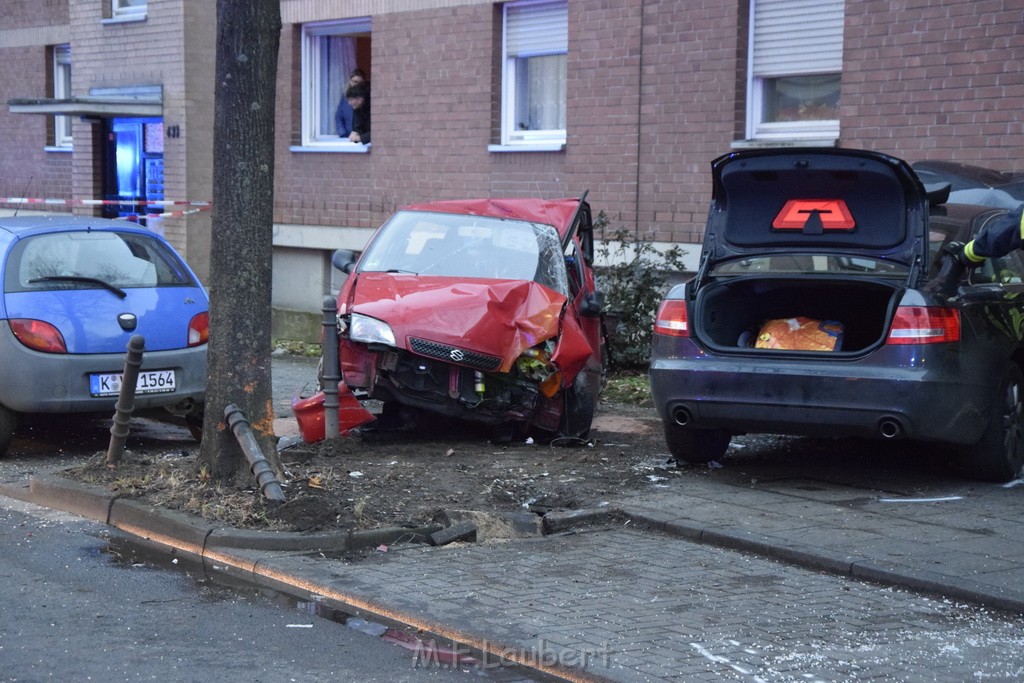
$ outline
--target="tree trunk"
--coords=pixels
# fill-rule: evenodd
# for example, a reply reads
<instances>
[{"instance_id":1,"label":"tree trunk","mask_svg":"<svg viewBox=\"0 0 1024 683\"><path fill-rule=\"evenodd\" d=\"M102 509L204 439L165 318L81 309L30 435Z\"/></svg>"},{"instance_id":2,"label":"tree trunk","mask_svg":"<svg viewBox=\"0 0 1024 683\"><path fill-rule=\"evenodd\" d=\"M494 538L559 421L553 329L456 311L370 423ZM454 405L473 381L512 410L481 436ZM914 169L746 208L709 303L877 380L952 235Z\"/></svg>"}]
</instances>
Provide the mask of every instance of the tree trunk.
<instances>
[{"instance_id":1,"label":"tree trunk","mask_svg":"<svg viewBox=\"0 0 1024 683\"><path fill-rule=\"evenodd\" d=\"M205 414L199 464L220 480L229 480L238 472L248 472L248 464L224 417L225 406L234 403L244 412L265 454L272 457L274 440L270 358L273 199L277 60L281 31L280 0L217 0L216 77L215 90L213 198L210 273L210 333Z\"/></svg>"}]
</instances>

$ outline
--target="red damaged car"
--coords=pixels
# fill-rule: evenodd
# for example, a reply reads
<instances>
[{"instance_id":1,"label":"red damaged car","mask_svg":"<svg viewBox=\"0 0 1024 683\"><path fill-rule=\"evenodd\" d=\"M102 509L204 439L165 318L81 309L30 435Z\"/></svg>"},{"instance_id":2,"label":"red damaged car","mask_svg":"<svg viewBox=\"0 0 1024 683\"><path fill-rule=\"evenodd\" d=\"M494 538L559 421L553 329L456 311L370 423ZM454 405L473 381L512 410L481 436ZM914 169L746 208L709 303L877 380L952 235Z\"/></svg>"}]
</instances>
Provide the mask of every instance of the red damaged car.
<instances>
[{"instance_id":1,"label":"red damaged car","mask_svg":"<svg viewBox=\"0 0 1024 683\"><path fill-rule=\"evenodd\" d=\"M592 268L593 234L591 211L584 197L580 199L486 199L415 204L399 210L376 232L357 261L352 251L340 250L332 257L335 267L350 273L338 296L339 356L342 401L346 401L346 388L384 403L383 416L408 422L411 416L440 415L494 426L503 435L588 436L603 378L602 296L596 290Z\"/></svg>"}]
</instances>

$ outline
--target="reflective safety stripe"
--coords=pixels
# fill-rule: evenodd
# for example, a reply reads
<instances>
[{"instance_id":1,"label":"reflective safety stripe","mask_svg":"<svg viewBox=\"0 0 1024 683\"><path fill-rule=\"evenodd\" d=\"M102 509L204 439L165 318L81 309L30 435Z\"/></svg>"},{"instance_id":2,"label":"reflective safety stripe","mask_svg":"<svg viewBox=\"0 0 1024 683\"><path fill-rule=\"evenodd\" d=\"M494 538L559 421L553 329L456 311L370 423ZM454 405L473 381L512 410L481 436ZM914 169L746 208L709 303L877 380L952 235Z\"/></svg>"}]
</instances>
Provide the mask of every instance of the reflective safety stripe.
<instances>
[{"instance_id":1,"label":"reflective safety stripe","mask_svg":"<svg viewBox=\"0 0 1024 683\"><path fill-rule=\"evenodd\" d=\"M976 255L974 252L974 240L972 240L966 244L963 251L965 256L972 262L980 263L984 261L985 257Z\"/></svg>"}]
</instances>

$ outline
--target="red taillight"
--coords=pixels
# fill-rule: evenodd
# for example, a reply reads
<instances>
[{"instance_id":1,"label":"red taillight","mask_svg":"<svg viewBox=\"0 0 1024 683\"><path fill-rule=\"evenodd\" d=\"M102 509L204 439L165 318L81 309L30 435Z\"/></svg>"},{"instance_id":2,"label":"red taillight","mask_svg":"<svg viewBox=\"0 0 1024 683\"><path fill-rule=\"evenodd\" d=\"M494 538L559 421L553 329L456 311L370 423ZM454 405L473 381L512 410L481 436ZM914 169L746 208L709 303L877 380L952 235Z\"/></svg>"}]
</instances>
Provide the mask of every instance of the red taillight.
<instances>
[{"instance_id":1,"label":"red taillight","mask_svg":"<svg viewBox=\"0 0 1024 683\"><path fill-rule=\"evenodd\" d=\"M939 307L903 306L897 308L886 343L891 344L917 344L955 342L960 340L960 318L959 311L953 308Z\"/></svg>"},{"instance_id":2,"label":"red taillight","mask_svg":"<svg viewBox=\"0 0 1024 683\"><path fill-rule=\"evenodd\" d=\"M670 299L662 302L655 317L654 328L654 333L672 336L689 337L686 301L677 299Z\"/></svg>"},{"instance_id":3,"label":"red taillight","mask_svg":"<svg viewBox=\"0 0 1024 683\"><path fill-rule=\"evenodd\" d=\"M24 346L37 351L49 353L67 353L65 342L60 332L52 325L42 321L31 319L10 319L9 323L14 335Z\"/></svg>"},{"instance_id":4,"label":"red taillight","mask_svg":"<svg viewBox=\"0 0 1024 683\"><path fill-rule=\"evenodd\" d=\"M209 312L204 312L194 316L189 323L188 332L188 346L192 347L207 343L209 336Z\"/></svg>"}]
</instances>

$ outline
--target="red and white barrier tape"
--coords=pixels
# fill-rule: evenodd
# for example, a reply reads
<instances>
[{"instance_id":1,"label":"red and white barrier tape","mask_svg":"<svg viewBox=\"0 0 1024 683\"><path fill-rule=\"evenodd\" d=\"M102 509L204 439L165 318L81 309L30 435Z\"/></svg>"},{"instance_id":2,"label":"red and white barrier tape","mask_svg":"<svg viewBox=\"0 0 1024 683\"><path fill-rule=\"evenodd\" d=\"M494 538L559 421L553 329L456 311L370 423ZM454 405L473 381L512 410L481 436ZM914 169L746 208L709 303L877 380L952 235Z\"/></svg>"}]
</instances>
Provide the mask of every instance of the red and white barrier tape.
<instances>
[{"instance_id":1,"label":"red and white barrier tape","mask_svg":"<svg viewBox=\"0 0 1024 683\"><path fill-rule=\"evenodd\" d=\"M134 217L126 217L130 220L141 217L152 219L177 218L211 209L213 204L209 201L166 200L141 200L137 201L86 199L32 198L20 197L0 197L0 204L36 205L49 206L92 206L115 205L154 206L166 207L171 206L191 206L196 208L168 212L139 214Z\"/></svg>"},{"instance_id":2,"label":"red and white barrier tape","mask_svg":"<svg viewBox=\"0 0 1024 683\"><path fill-rule=\"evenodd\" d=\"M212 203L208 201L164 200L140 200L136 201L124 200L78 199L6 197L0 197L0 203L15 204L33 204L74 206L75 205L91 206L100 205L120 205L118 204L145 206L188 206L201 207L197 210L211 207Z\"/></svg>"}]
</instances>

